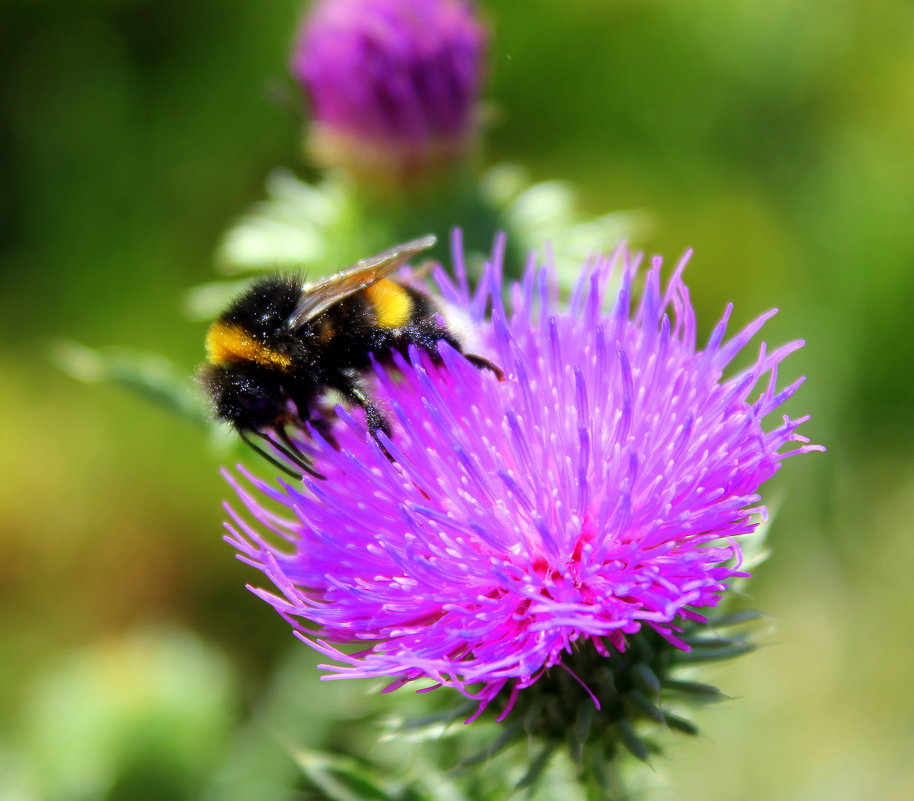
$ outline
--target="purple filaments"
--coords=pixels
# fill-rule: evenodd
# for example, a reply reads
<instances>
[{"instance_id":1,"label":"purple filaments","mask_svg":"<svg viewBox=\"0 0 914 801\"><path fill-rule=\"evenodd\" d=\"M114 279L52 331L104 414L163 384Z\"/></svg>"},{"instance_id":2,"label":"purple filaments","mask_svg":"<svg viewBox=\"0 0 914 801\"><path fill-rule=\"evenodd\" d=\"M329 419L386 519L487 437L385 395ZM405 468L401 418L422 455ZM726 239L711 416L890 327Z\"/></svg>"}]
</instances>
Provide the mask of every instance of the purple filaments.
<instances>
[{"instance_id":1,"label":"purple filaments","mask_svg":"<svg viewBox=\"0 0 914 801\"><path fill-rule=\"evenodd\" d=\"M767 419L801 384L777 387L778 364L803 343L796 341L769 351L764 342L749 368L724 374L773 312L767 313L727 339L729 308L703 348L696 345L696 323L680 263L663 286L658 258L647 267L624 251L586 266L569 301L560 301L552 269L530 264L520 285L511 286L509 309L502 306L501 241L473 294L467 288L459 240L455 237L456 284L439 270L437 280L443 300L467 310L481 337L481 353L505 369L504 383L443 345L441 366L415 351L394 370L377 367L373 390L394 423L394 436L383 441L392 459L368 436L361 411L340 411L334 432L338 449L317 438L312 445L317 469L328 478L296 485L265 482L240 468L245 484L229 476L256 527L230 508L229 541L275 585L275 592L254 590L292 623L301 639L329 658L328 678L389 677L394 687L415 679L455 687L484 706L507 685L513 698L576 648L588 648L607 659L626 648L626 638L649 626L676 647L688 648L676 635L680 624L717 604L730 579L740 575L738 536L752 532L765 511L757 491L788 455L821 449L796 432L803 419ZM632 286L642 276L644 286L635 302Z\"/></svg>"}]
</instances>

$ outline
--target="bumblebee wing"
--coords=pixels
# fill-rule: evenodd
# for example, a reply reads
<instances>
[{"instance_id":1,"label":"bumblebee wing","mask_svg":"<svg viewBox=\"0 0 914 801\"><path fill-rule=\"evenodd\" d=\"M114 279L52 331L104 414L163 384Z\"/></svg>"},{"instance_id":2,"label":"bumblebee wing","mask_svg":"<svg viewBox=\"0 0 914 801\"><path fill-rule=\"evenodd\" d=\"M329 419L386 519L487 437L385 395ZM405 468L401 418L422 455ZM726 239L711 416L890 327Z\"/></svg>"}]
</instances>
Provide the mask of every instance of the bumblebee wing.
<instances>
[{"instance_id":1,"label":"bumblebee wing","mask_svg":"<svg viewBox=\"0 0 914 801\"><path fill-rule=\"evenodd\" d=\"M289 327L294 330L311 321L332 305L380 280L421 252L433 246L437 240L433 234L400 245L373 257L361 260L347 269L304 288L301 299L289 320Z\"/></svg>"}]
</instances>

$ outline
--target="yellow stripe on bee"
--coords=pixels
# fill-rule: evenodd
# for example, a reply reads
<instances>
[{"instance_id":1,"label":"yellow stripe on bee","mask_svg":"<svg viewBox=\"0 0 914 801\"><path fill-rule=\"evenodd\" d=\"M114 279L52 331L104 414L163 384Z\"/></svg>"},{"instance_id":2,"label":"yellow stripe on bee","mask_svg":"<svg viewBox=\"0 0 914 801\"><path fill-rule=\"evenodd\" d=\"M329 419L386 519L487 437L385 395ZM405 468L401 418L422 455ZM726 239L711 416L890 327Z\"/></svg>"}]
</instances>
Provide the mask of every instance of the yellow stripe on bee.
<instances>
[{"instance_id":1,"label":"yellow stripe on bee","mask_svg":"<svg viewBox=\"0 0 914 801\"><path fill-rule=\"evenodd\" d=\"M407 291L395 282L387 279L382 279L363 290L373 308L377 325L381 327L392 328L400 327L408 321L413 309L413 303Z\"/></svg>"},{"instance_id":2,"label":"yellow stripe on bee","mask_svg":"<svg viewBox=\"0 0 914 801\"><path fill-rule=\"evenodd\" d=\"M273 351L257 342L248 332L237 326L216 321L210 328L206 338L206 348L209 362L216 365L237 362L252 362L264 366L285 369L292 365L291 357Z\"/></svg>"}]
</instances>

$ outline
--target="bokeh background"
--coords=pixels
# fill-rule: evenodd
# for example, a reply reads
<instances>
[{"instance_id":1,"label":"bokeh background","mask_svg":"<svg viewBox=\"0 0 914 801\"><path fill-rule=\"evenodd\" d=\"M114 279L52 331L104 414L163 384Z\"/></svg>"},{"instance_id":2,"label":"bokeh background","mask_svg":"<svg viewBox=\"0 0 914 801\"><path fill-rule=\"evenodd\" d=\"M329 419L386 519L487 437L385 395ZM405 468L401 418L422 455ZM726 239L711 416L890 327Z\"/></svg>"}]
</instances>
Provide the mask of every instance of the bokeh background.
<instances>
[{"instance_id":1,"label":"bokeh background","mask_svg":"<svg viewBox=\"0 0 914 801\"><path fill-rule=\"evenodd\" d=\"M311 735L369 688L327 689L280 618L243 588L254 576L220 540L224 486L205 433L113 386L80 384L56 369L48 355L59 339L161 352L189 376L201 358L204 324L187 321L179 307L184 290L212 278L212 253L224 229L263 193L264 176L277 165L301 166L298 122L275 100L301 4L296 0L53 0L7 0L0 9L0 418L0 792L4 798L296 798L277 777L288 769L273 714L278 683L313 716L294 724ZM914 613L914 336L914 6L905 0L576 0L492 0L481 4L493 28L488 96L494 110L484 160L519 162L536 178L573 180L587 212L644 209L653 223L641 246L672 258L696 248L687 276L705 333L731 300L737 325L774 305L782 310L767 329L771 343L803 336L809 345L787 361L783 378L810 377L789 411L814 414L804 431L830 450L788 462L768 490L779 509L769 537L774 553L751 586L754 604L773 615L762 650L711 672L734 701L701 712L702 736L673 743L657 766L660 799L909 799L914 782L914 650L911 621ZM133 761L136 771L98 794L112 760ZM254 763L262 784L231 777ZM143 759L152 753L174 769L149 771Z\"/></svg>"}]
</instances>

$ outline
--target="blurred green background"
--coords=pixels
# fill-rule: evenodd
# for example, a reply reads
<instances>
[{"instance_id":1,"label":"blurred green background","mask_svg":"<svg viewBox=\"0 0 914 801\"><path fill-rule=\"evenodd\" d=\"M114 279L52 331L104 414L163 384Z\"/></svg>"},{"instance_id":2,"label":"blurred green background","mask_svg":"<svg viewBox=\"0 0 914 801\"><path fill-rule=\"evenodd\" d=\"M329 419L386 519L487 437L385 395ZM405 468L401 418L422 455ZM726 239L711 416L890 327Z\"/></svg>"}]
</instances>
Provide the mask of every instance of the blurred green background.
<instances>
[{"instance_id":1,"label":"blurred green background","mask_svg":"<svg viewBox=\"0 0 914 801\"><path fill-rule=\"evenodd\" d=\"M697 250L687 275L705 333L732 299L736 325L775 305L782 311L766 330L770 343L803 336L809 346L786 362L781 378L810 377L789 411L814 414L804 431L830 451L789 461L767 491L781 505L770 535L775 554L752 583L753 602L776 620L762 650L715 671L711 678L739 700L701 713L702 737L676 743L657 765L662 799L908 799L914 783L914 645L914 536L914 339L910 331L914 281L914 5L904 0L693 0L502 0L482 4L494 28L488 95L496 110L485 159L521 163L536 177L574 180L587 211L641 208L654 220L645 248L673 259L689 246ZM93 346L124 345L165 354L190 376L202 354L204 324L185 321L179 303L187 287L212 279L212 253L222 231L263 193L263 178L272 167L300 163L298 123L269 98L281 82L300 2L237 0L7 0L0 8L0 382L0 616L0 775L19 777L9 798L32 799L29 771L66 751L85 775L99 756L69 752L81 719L103 731L117 692L131 700L136 729L173 755L175 788L147 781L108 789L110 798L231 797L212 788L213 776L227 782L226 754L254 739L265 765L281 750L269 716L265 685L296 647L287 626L243 585L258 578L220 540L224 486L205 434L114 387L81 385L51 367L49 346L65 337ZM296 698L332 717L327 686L305 666L289 674ZM135 696L156 659L173 666L155 711L143 710ZM82 776L85 796L59 789L47 768L47 798L94 798L92 776ZM259 790L235 788L237 798L287 798L265 779Z\"/></svg>"}]
</instances>

